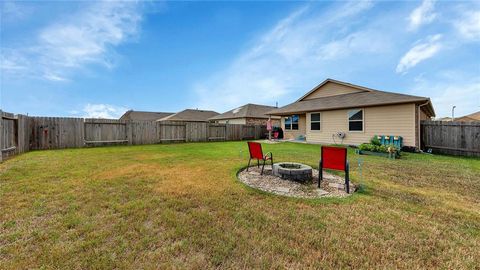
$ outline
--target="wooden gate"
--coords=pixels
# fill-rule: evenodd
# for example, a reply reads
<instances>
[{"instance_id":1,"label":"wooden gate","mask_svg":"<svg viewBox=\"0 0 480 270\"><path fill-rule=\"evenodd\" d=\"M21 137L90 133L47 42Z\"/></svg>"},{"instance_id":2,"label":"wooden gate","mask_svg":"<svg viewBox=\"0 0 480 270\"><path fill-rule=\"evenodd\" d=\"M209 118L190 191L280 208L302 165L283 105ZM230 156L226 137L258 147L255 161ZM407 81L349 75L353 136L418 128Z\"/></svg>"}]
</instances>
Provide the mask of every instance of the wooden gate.
<instances>
[{"instance_id":1,"label":"wooden gate","mask_svg":"<svg viewBox=\"0 0 480 270\"><path fill-rule=\"evenodd\" d=\"M247 140L255 139L256 132L255 131L255 126L244 125L242 129L242 140L248 139Z\"/></svg>"},{"instance_id":2,"label":"wooden gate","mask_svg":"<svg viewBox=\"0 0 480 270\"><path fill-rule=\"evenodd\" d=\"M127 130L125 121L110 119L85 119L84 126L84 140L86 145L109 144L128 143Z\"/></svg>"},{"instance_id":3,"label":"wooden gate","mask_svg":"<svg viewBox=\"0 0 480 270\"><path fill-rule=\"evenodd\" d=\"M30 141L30 149L34 150L48 149L71 148L80 147L84 147L84 123L82 118L43 117L29 117L31 135L29 139Z\"/></svg>"},{"instance_id":4,"label":"wooden gate","mask_svg":"<svg viewBox=\"0 0 480 270\"><path fill-rule=\"evenodd\" d=\"M0 134L0 162L4 158L8 157L15 154L17 149L18 143L18 119L14 117L14 115L9 113L1 112L0 110L0 125L2 134Z\"/></svg>"},{"instance_id":5,"label":"wooden gate","mask_svg":"<svg viewBox=\"0 0 480 270\"><path fill-rule=\"evenodd\" d=\"M208 129L208 141L225 141L227 138L227 128L225 124L209 124Z\"/></svg>"},{"instance_id":6,"label":"wooden gate","mask_svg":"<svg viewBox=\"0 0 480 270\"><path fill-rule=\"evenodd\" d=\"M169 142L182 141L186 141L186 124L182 123L175 123L159 122L158 127L160 142Z\"/></svg>"},{"instance_id":7,"label":"wooden gate","mask_svg":"<svg viewBox=\"0 0 480 270\"><path fill-rule=\"evenodd\" d=\"M454 155L471 156L480 156L480 122L431 121L421 121L422 143L423 149L431 149L435 153Z\"/></svg>"}]
</instances>

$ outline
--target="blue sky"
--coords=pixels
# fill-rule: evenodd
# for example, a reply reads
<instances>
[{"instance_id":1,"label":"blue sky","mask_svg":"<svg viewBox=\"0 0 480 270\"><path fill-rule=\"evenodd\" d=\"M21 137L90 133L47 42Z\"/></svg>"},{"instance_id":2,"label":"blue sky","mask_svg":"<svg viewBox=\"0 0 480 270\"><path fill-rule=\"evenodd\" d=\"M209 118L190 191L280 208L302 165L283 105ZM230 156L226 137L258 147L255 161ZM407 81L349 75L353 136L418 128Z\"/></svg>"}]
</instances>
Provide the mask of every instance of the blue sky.
<instances>
[{"instance_id":1,"label":"blue sky","mask_svg":"<svg viewBox=\"0 0 480 270\"><path fill-rule=\"evenodd\" d=\"M449 2L437 1L399 2L210 2L98 2L78 1L52 2L2 1L1 5L0 102L3 111L33 115L58 116L119 117L126 109L175 112L187 108L211 109L221 112L249 103L285 105L294 101L326 78L333 78L377 89L431 97L438 116L449 116L452 105L457 105L456 116L480 111L480 2Z\"/></svg>"}]
</instances>

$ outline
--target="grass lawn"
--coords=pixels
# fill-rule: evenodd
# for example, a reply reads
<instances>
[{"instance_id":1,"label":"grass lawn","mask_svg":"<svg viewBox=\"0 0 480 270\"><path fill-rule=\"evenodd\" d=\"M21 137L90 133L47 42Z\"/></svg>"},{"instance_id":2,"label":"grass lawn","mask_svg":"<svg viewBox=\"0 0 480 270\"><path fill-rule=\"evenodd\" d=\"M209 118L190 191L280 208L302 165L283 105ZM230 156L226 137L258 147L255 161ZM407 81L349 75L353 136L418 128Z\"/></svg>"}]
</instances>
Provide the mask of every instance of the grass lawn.
<instances>
[{"instance_id":1,"label":"grass lawn","mask_svg":"<svg viewBox=\"0 0 480 270\"><path fill-rule=\"evenodd\" d=\"M414 154L406 154L399 160L368 156L360 156L363 161L362 175L358 168L358 156L349 151L353 182L362 184L363 190L346 199L295 199L266 194L247 187L236 180L236 171L248 162L246 142L208 143L110 147L43 151L35 151L15 157L0 164L0 269L27 268L55 269L156 268L360 268L444 268L455 269L479 267L480 249L480 159ZM296 161L318 167L319 145L283 143L263 145L265 150L274 152L275 161Z\"/></svg>"}]
</instances>

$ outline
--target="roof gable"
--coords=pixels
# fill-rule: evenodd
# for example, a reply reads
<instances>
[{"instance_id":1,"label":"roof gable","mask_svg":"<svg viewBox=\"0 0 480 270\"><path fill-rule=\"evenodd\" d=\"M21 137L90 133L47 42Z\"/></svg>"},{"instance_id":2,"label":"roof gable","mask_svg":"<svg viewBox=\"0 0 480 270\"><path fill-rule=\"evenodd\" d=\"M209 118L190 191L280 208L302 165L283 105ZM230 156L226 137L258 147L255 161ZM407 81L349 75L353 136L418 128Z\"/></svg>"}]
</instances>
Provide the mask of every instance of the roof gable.
<instances>
[{"instance_id":1,"label":"roof gable","mask_svg":"<svg viewBox=\"0 0 480 270\"><path fill-rule=\"evenodd\" d=\"M136 111L130 110L126 112L120 117L120 120L136 120L143 121L141 120L148 121L154 121L158 119L166 117L173 114L174 113L168 112L156 112L140 111Z\"/></svg>"},{"instance_id":2,"label":"roof gable","mask_svg":"<svg viewBox=\"0 0 480 270\"><path fill-rule=\"evenodd\" d=\"M204 122L208 121L208 119L216 115L218 115L218 113L214 111L205 110L191 109L187 109L182 111L163 118L156 121L191 121Z\"/></svg>"},{"instance_id":3,"label":"roof gable","mask_svg":"<svg viewBox=\"0 0 480 270\"><path fill-rule=\"evenodd\" d=\"M428 116L435 116L434 110L429 98L425 97L415 96L397 93L381 91L329 79L327 79L311 91L295 102L280 108L268 112L268 114L275 115L288 115L296 113L302 113L316 111L334 110L339 109L376 106L380 106L407 103L413 103L424 106L427 111ZM305 98L327 83L333 83L347 86L358 89L359 91L351 93L342 94L313 98Z\"/></svg>"},{"instance_id":4,"label":"roof gable","mask_svg":"<svg viewBox=\"0 0 480 270\"><path fill-rule=\"evenodd\" d=\"M478 112L477 112L467 115L461 117L455 118L455 121L480 121L480 111Z\"/></svg>"},{"instance_id":5,"label":"roof gable","mask_svg":"<svg viewBox=\"0 0 480 270\"><path fill-rule=\"evenodd\" d=\"M321 83L308 92L303 96L299 99L297 101L307 100L325 97L340 95L356 93L374 91L368 88L347 83L331 79L327 79Z\"/></svg>"},{"instance_id":6,"label":"roof gable","mask_svg":"<svg viewBox=\"0 0 480 270\"><path fill-rule=\"evenodd\" d=\"M250 104L250 103L231 110L219 115L210 118L210 120L230 119L237 118L262 118L267 119L270 117L265 113L272 110L276 108L277 107L262 105L254 104Z\"/></svg>"}]
</instances>

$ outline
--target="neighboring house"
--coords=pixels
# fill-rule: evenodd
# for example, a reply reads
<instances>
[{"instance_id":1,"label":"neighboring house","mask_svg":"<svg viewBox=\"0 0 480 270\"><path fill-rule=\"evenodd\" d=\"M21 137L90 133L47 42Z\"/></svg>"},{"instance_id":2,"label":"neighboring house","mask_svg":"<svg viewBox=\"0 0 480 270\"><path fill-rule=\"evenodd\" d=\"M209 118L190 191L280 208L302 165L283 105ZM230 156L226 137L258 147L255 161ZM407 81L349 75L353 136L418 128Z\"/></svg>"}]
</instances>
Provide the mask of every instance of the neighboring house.
<instances>
[{"instance_id":1,"label":"neighboring house","mask_svg":"<svg viewBox=\"0 0 480 270\"><path fill-rule=\"evenodd\" d=\"M156 121L165 121L186 122L206 122L210 121L208 119L219 114L218 112L206 110L191 109L187 109L176 113L159 119Z\"/></svg>"},{"instance_id":2,"label":"neighboring house","mask_svg":"<svg viewBox=\"0 0 480 270\"><path fill-rule=\"evenodd\" d=\"M429 98L375 90L331 79L327 79L293 103L269 112L269 114L282 116L282 126L285 138L295 138L301 135L305 136L307 142L320 143L339 143L357 145L368 141L375 135L386 135L403 136L404 146L420 146L420 121L435 116L432 104ZM344 132L345 136L343 140L334 135L340 132Z\"/></svg>"},{"instance_id":3,"label":"neighboring house","mask_svg":"<svg viewBox=\"0 0 480 270\"><path fill-rule=\"evenodd\" d=\"M480 121L480 111L464 116L453 119L455 120L453 121L468 122Z\"/></svg>"},{"instance_id":4,"label":"neighboring house","mask_svg":"<svg viewBox=\"0 0 480 270\"><path fill-rule=\"evenodd\" d=\"M435 121L452 121L452 118L450 117L443 117L439 118L436 118Z\"/></svg>"},{"instance_id":5,"label":"neighboring house","mask_svg":"<svg viewBox=\"0 0 480 270\"><path fill-rule=\"evenodd\" d=\"M158 119L166 117L173 114L174 113L164 112L157 112L137 111L129 110L123 114L120 118L120 120L135 120L139 121L141 120L150 121L154 121Z\"/></svg>"},{"instance_id":6,"label":"neighboring house","mask_svg":"<svg viewBox=\"0 0 480 270\"><path fill-rule=\"evenodd\" d=\"M238 124L255 125L266 125L268 120L270 116L265 113L277 108L276 107L263 105L253 104L247 104L240 107L231 110L219 115L213 117L208 120L218 123ZM280 126L280 116L272 116L272 126Z\"/></svg>"}]
</instances>

